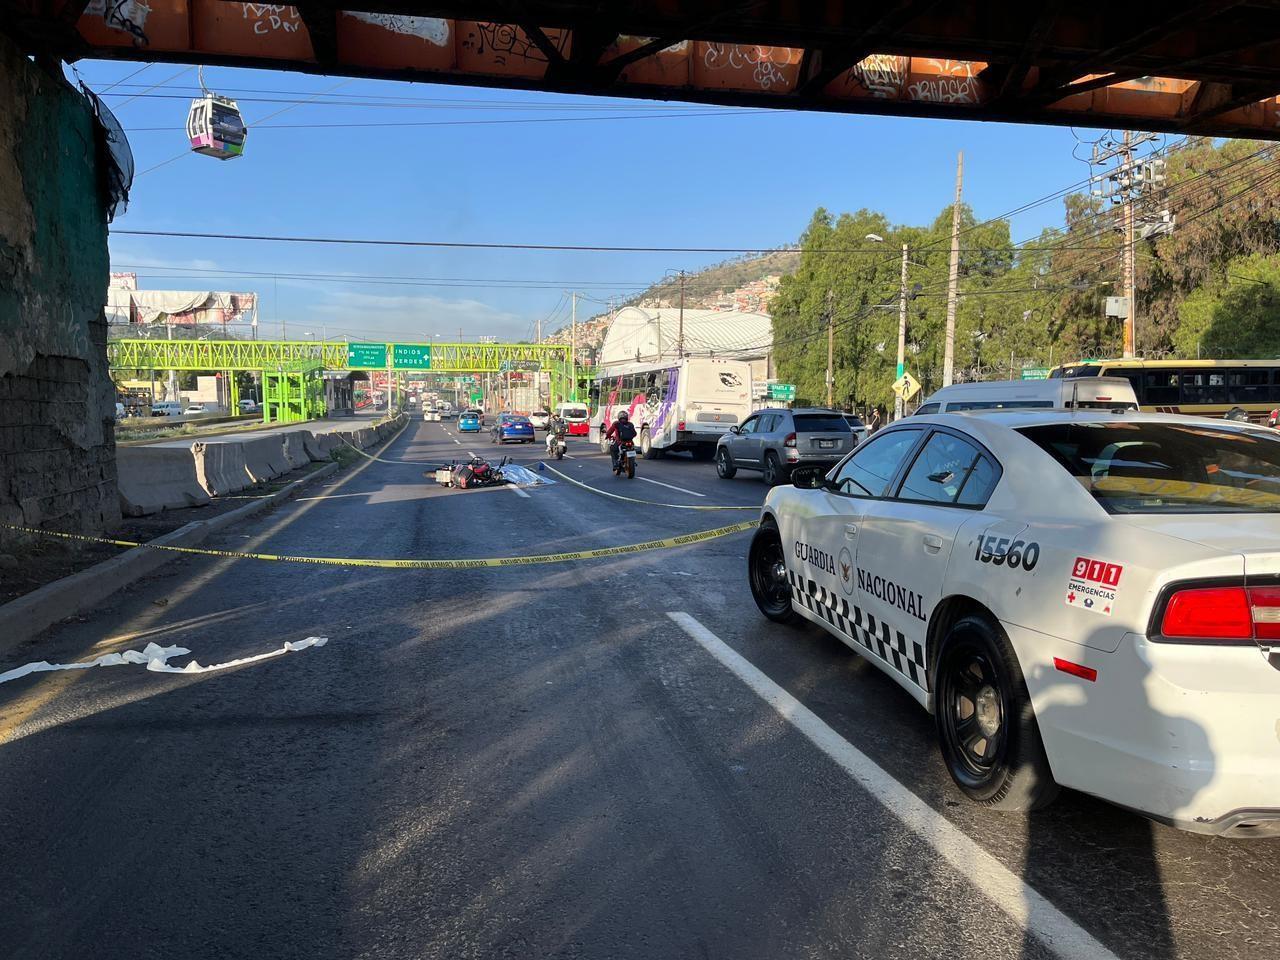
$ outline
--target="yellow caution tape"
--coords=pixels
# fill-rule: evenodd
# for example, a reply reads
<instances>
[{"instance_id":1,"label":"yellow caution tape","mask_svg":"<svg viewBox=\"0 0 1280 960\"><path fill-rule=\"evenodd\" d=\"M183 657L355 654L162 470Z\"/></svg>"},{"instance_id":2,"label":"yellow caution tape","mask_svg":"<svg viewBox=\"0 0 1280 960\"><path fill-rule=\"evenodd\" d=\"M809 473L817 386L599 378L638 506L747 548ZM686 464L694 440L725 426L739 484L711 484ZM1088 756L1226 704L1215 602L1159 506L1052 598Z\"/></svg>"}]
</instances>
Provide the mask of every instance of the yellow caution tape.
<instances>
[{"instance_id":1,"label":"yellow caution tape","mask_svg":"<svg viewBox=\"0 0 1280 960\"><path fill-rule=\"evenodd\" d=\"M354 567L368 567L392 569L466 569L544 564L594 559L690 545L746 531L757 526L757 521L753 520L674 537L628 545L565 553L477 559L387 559L302 556L229 551L122 540L31 528L0 522L0 527L29 534L132 548L139 547L198 556Z\"/></svg>"},{"instance_id":2,"label":"yellow caution tape","mask_svg":"<svg viewBox=\"0 0 1280 960\"><path fill-rule=\"evenodd\" d=\"M718 505L688 505L674 504L627 497L602 490L578 481L543 462L545 468L568 482L599 495L622 501L652 506L678 509L708 511L735 510L743 510L760 511L760 506Z\"/></svg>"}]
</instances>

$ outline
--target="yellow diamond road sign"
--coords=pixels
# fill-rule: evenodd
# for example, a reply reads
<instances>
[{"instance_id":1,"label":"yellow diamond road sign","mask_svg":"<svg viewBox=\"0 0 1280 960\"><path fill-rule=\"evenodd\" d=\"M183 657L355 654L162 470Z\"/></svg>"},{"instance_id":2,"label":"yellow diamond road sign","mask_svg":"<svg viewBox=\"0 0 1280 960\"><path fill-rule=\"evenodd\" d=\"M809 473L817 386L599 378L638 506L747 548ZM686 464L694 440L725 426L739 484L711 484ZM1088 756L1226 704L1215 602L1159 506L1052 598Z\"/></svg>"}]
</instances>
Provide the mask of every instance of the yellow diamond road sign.
<instances>
[{"instance_id":1,"label":"yellow diamond road sign","mask_svg":"<svg viewBox=\"0 0 1280 960\"><path fill-rule=\"evenodd\" d=\"M895 381L892 387L893 392L904 400L909 400L920 391L921 387L918 381L908 372L904 372L903 376Z\"/></svg>"}]
</instances>

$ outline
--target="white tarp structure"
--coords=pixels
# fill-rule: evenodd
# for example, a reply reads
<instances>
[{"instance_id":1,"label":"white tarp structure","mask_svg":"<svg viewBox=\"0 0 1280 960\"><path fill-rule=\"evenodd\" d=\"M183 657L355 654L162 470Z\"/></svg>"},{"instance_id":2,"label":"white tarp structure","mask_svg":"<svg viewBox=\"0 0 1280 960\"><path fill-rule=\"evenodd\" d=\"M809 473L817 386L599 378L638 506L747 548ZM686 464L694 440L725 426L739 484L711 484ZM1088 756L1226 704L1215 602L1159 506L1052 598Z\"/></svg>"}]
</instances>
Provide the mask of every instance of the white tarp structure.
<instances>
[{"instance_id":1,"label":"white tarp structure","mask_svg":"<svg viewBox=\"0 0 1280 960\"><path fill-rule=\"evenodd\" d=\"M760 313L698 309L684 309L683 314L683 346L685 355L762 361L771 355L773 339L771 317ZM607 366L656 360L660 358L673 359L678 355L678 341L680 334L680 312L678 308L655 308L625 307L617 312L605 336L598 359L600 366Z\"/></svg>"},{"instance_id":2,"label":"white tarp structure","mask_svg":"<svg viewBox=\"0 0 1280 960\"><path fill-rule=\"evenodd\" d=\"M256 319L256 294L218 291L187 291L141 290L112 286L107 289L106 316L110 324L171 322L185 324L218 324Z\"/></svg>"}]
</instances>

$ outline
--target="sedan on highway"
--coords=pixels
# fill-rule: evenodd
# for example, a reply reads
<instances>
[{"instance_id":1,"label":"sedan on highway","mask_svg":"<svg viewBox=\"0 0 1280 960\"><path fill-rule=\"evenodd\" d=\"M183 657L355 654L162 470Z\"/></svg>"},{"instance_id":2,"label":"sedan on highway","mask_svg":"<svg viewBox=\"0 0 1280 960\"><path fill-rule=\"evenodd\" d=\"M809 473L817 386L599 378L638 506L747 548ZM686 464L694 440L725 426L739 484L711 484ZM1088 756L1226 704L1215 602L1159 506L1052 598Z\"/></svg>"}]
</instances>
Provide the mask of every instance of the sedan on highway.
<instances>
[{"instance_id":1,"label":"sedan on highway","mask_svg":"<svg viewBox=\"0 0 1280 960\"><path fill-rule=\"evenodd\" d=\"M479 415L473 411L468 411L459 415L457 427L460 432L481 432L481 420Z\"/></svg>"},{"instance_id":2,"label":"sedan on highway","mask_svg":"<svg viewBox=\"0 0 1280 960\"><path fill-rule=\"evenodd\" d=\"M535 439L534 427L528 418L524 416L508 414L501 414L491 431L491 442L500 443L511 441L525 443L532 443Z\"/></svg>"},{"instance_id":3,"label":"sedan on highway","mask_svg":"<svg viewBox=\"0 0 1280 960\"><path fill-rule=\"evenodd\" d=\"M1029 810L1044 806L1066 785L1187 830L1238 837L1280 835L1280 760L1275 737L1280 708L1280 436L1242 424L1134 412L1031 410L913 417L880 430L828 472L797 470L792 485L770 491L748 557L750 591L764 615L778 623L806 619L823 627L892 678L934 716L943 759L958 788L975 802L998 809Z\"/></svg>"}]
</instances>

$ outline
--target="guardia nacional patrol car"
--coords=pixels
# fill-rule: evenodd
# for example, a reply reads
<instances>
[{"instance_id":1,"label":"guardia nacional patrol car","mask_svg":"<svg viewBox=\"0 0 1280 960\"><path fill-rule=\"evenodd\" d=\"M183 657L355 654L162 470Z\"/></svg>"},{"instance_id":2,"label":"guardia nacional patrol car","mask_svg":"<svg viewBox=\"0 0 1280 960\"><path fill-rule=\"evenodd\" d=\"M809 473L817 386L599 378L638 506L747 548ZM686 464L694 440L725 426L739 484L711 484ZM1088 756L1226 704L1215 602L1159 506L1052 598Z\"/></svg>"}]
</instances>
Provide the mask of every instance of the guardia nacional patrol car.
<instances>
[{"instance_id":1,"label":"guardia nacional patrol car","mask_svg":"<svg viewBox=\"0 0 1280 960\"><path fill-rule=\"evenodd\" d=\"M1066 785L1185 829L1239 837L1280 834L1280 434L1240 424L1133 412L1030 410L913 416L876 433L825 475L798 473L792 485L771 490L747 558L751 591L765 617L783 623L803 618L819 624L873 663L934 714L944 761L960 790L979 804L1022 811L1047 804Z\"/></svg>"}]
</instances>

